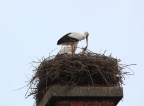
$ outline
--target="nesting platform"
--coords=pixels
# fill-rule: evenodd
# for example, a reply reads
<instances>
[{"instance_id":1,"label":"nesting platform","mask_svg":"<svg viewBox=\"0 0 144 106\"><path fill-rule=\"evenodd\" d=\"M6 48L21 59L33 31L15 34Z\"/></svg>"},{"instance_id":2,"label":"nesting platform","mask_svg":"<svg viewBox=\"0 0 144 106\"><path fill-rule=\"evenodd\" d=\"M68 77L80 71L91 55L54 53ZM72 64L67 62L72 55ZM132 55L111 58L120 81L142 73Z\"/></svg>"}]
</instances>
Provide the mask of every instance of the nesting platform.
<instances>
[{"instance_id":1,"label":"nesting platform","mask_svg":"<svg viewBox=\"0 0 144 106\"><path fill-rule=\"evenodd\" d=\"M123 85L123 79L122 81L123 76L122 69L123 69L119 64L120 60L112 57L111 55L109 56L105 56L104 54L100 54L88 52L85 54L75 54L74 56L70 55L58 55L54 57L56 58L51 59L47 58L43 60L40 64L35 70L35 74L31 80L30 83L30 88L28 89L31 89L30 93L28 96L34 95L36 101L36 105L37 104L42 100L44 96L51 87L52 86L59 86L64 87L62 86L77 87L121 87L122 83Z\"/></svg>"}]
</instances>

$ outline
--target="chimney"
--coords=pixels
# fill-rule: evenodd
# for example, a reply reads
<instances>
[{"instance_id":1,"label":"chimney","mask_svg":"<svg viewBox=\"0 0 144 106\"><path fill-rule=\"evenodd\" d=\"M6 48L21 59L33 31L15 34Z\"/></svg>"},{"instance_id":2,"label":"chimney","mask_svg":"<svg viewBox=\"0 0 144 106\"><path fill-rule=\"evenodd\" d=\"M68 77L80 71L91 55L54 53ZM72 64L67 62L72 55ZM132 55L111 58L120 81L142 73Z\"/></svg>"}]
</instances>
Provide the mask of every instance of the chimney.
<instances>
[{"instance_id":1,"label":"chimney","mask_svg":"<svg viewBox=\"0 0 144 106\"><path fill-rule=\"evenodd\" d=\"M123 95L123 89L120 87L88 87L74 87L64 86L66 87L58 86L52 86L47 92L41 101L37 106L116 106L121 99L122 99Z\"/></svg>"}]
</instances>

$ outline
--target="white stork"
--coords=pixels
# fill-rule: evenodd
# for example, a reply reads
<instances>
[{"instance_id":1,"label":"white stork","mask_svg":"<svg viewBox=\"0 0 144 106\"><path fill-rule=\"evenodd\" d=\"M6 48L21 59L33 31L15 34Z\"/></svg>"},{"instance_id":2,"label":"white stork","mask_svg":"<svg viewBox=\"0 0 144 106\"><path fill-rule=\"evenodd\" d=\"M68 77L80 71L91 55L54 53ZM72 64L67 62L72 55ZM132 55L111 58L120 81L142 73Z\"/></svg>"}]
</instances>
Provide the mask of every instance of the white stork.
<instances>
[{"instance_id":1,"label":"white stork","mask_svg":"<svg viewBox=\"0 0 144 106\"><path fill-rule=\"evenodd\" d=\"M58 53L58 55L67 54L72 54L72 49L70 45L67 46L62 48ZM77 44L76 47L77 49Z\"/></svg>"},{"instance_id":2,"label":"white stork","mask_svg":"<svg viewBox=\"0 0 144 106\"><path fill-rule=\"evenodd\" d=\"M68 33L58 40L57 45L70 45L71 47L71 49L72 55L76 53L75 52L77 47L78 42L85 39L86 37L86 42L87 46L86 47L88 46L88 37L89 33L87 32L86 32L83 34L75 32L72 32Z\"/></svg>"}]
</instances>

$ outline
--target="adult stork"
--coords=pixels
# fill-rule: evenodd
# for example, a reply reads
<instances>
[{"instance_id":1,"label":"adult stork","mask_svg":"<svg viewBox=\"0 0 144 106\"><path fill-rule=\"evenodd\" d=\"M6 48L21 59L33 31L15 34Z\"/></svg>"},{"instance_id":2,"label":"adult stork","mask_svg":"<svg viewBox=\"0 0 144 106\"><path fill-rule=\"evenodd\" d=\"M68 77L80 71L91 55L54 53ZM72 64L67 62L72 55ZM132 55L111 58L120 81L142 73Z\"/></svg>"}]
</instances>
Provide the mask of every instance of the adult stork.
<instances>
[{"instance_id":1,"label":"adult stork","mask_svg":"<svg viewBox=\"0 0 144 106\"><path fill-rule=\"evenodd\" d=\"M57 45L70 45L71 47L72 56L74 54L75 54L76 49L77 47L78 42L82 40L86 39L86 47L88 47L88 38L89 34L90 33L86 32L83 34L75 32L71 32L69 33L68 33L62 37L58 40Z\"/></svg>"}]
</instances>

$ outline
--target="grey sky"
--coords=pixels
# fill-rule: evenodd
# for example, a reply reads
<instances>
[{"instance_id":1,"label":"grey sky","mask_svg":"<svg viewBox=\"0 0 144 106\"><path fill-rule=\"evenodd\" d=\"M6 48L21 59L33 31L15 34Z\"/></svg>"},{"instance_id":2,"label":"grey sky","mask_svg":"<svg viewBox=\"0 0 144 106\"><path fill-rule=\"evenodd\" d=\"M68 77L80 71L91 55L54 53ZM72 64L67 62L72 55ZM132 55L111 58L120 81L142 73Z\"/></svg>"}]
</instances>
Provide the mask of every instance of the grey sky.
<instances>
[{"instance_id":1,"label":"grey sky","mask_svg":"<svg viewBox=\"0 0 144 106\"><path fill-rule=\"evenodd\" d=\"M124 89L124 96L123 100L117 106L136 106L141 105L141 101L143 101L144 89L143 79L144 71L144 66L143 64L144 54L144 0L50 0L1 0L0 3L0 60L1 58L0 64L0 80L1 84L0 91L0 95L1 106L33 106L34 101L31 97L26 100L24 96L26 92L27 88L22 89L17 91L12 91L23 86L28 83L24 82L28 80L27 76L31 78L33 68L31 68L31 64L28 64L33 60L37 61L37 58L48 57L50 52L54 49L57 48L51 55L57 54L60 48L56 43L59 38L65 34L72 31L77 32L83 33L87 30L90 34L89 39L89 45L88 49L94 52L102 53L107 50L106 54L108 55L112 53L112 56L121 59L121 64L129 64L134 63L138 65L129 67L134 71L135 75L133 76L126 76L125 84ZM85 46L85 40L79 43L79 47ZM129 71L128 69L125 71Z\"/></svg>"}]
</instances>

